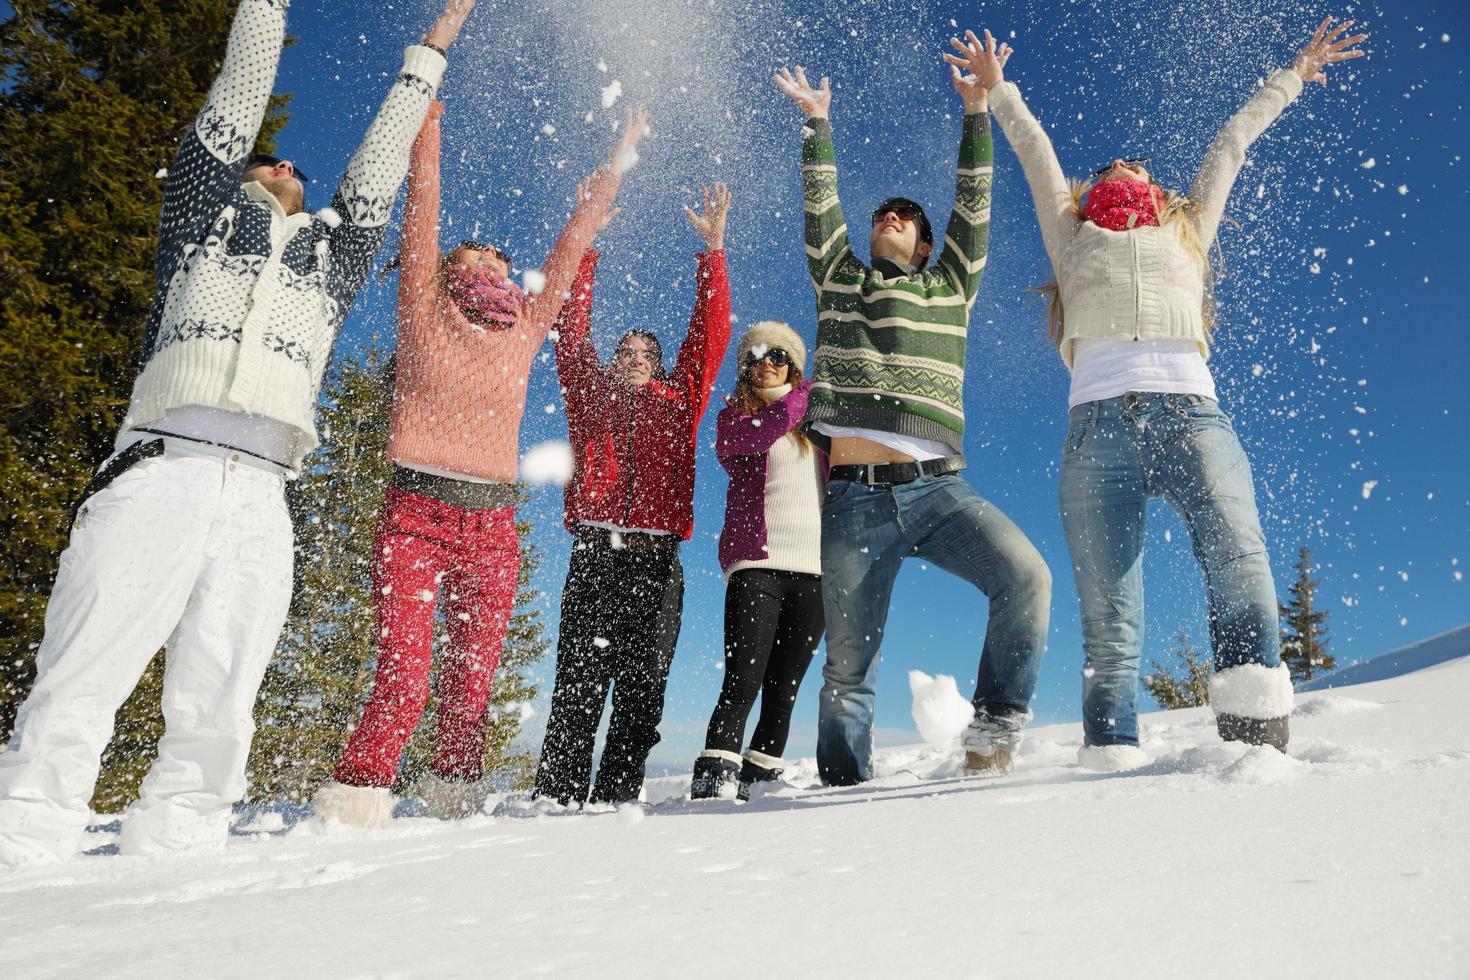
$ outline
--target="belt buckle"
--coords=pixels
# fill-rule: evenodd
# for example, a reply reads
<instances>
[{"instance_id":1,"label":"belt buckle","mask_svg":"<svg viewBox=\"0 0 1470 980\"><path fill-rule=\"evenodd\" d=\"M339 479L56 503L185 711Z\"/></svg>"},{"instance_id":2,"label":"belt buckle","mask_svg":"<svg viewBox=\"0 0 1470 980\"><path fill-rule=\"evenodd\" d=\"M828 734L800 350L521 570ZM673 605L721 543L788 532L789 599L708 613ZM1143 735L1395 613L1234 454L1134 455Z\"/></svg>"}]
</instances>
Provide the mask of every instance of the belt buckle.
<instances>
[{"instance_id":1,"label":"belt buckle","mask_svg":"<svg viewBox=\"0 0 1470 980\"><path fill-rule=\"evenodd\" d=\"M875 475L878 464L866 464L864 468L865 469L863 483L870 487L878 485L880 481L877 480Z\"/></svg>"}]
</instances>

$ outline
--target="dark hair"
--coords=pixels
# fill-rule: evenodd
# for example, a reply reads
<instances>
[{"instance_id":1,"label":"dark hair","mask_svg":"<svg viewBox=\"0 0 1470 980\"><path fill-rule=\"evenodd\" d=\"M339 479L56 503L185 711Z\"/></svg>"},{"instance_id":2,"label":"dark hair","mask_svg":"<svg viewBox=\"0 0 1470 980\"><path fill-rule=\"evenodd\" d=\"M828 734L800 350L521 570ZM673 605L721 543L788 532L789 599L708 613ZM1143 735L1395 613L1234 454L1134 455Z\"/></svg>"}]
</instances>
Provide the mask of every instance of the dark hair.
<instances>
[{"instance_id":1,"label":"dark hair","mask_svg":"<svg viewBox=\"0 0 1470 980\"><path fill-rule=\"evenodd\" d=\"M662 379L665 374L661 344L656 336L650 331L638 327L627 331L620 337L615 348L615 352L625 346L627 341L635 337L644 340L655 363L653 377Z\"/></svg>"},{"instance_id":2,"label":"dark hair","mask_svg":"<svg viewBox=\"0 0 1470 980\"><path fill-rule=\"evenodd\" d=\"M882 202L874 212L875 216L883 211L898 207L910 208L917 212L918 229L920 240L926 244L933 245L933 235L931 225L922 207L916 201L903 197L890 197Z\"/></svg>"}]
</instances>

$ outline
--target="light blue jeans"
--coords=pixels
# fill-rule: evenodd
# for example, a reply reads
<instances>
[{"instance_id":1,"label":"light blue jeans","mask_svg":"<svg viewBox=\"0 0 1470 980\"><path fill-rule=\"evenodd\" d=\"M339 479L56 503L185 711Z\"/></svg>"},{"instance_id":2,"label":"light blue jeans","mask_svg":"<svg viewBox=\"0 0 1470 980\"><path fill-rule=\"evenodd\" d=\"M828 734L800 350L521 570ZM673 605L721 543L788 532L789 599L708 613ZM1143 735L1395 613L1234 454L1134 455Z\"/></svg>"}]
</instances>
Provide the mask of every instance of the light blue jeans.
<instances>
[{"instance_id":1,"label":"light blue jeans","mask_svg":"<svg viewBox=\"0 0 1470 980\"><path fill-rule=\"evenodd\" d=\"M893 585L905 557L919 557L970 582L990 599L988 625L980 660L974 704L1002 711L1026 711L1035 687L1048 633L1051 575L1036 547L1000 510L973 491L958 473L887 486L833 480L826 487L822 512L822 585L827 628L827 658L820 698L817 758L822 781L830 785L851 785L871 778L872 733L877 669Z\"/></svg>"},{"instance_id":2,"label":"light blue jeans","mask_svg":"<svg viewBox=\"0 0 1470 980\"><path fill-rule=\"evenodd\" d=\"M1230 422L1214 400L1194 395L1135 392L1085 404L1071 409L1060 483L1060 504L1080 601L1085 660L1083 690L1084 735L1087 745L1138 744L1136 701L1144 624L1142 561L1146 503L1161 496L1179 513L1190 530L1194 551L1206 577L1211 645L1216 670L1247 664L1275 667L1280 663L1277 598L1256 506L1250 465Z\"/></svg>"}]
</instances>

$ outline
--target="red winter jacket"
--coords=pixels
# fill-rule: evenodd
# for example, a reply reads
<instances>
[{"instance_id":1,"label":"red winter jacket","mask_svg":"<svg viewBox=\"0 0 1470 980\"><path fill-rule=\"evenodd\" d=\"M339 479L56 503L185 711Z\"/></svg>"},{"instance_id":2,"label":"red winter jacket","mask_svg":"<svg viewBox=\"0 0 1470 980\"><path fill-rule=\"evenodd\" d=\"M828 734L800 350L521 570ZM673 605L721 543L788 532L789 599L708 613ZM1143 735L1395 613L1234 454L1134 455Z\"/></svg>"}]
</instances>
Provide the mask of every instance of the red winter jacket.
<instances>
[{"instance_id":1,"label":"red winter jacket","mask_svg":"<svg viewBox=\"0 0 1470 980\"><path fill-rule=\"evenodd\" d=\"M571 294L557 319L556 361L565 400L574 464L573 475L565 490L564 524L570 529L580 522L601 522L623 528L667 531L688 540L693 528L692 502L695 476L696 434L730 338L730 302L724 250L699 253L695 305L688 334L669 373L635 389L621 382L599 363L589 335L593 284L598 252L586 250Z\"/></svg>"}]
</instances>

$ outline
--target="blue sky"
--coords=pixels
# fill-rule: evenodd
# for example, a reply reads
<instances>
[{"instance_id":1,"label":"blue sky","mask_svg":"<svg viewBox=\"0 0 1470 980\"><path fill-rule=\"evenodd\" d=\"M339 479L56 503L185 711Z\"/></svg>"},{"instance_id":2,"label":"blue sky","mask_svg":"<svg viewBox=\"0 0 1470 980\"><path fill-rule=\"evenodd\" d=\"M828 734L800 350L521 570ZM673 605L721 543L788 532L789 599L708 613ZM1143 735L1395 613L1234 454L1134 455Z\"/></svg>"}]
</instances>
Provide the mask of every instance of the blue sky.
<instances>
[{"instance_id":1,"label":"blue sky","mask_svg":"<svg viewBox=\"0 0 1470 980\"><path fill-rule=\"evenodd\" d=\"M1148 154L1165 182L1186 187L1212 135L1273 68L1287 64L1325 13L1351 13L1371 31L1370 56L1333 70L1326 90L1313 85L1254 148L1226 212L1218 342L1211 368L1251 458L1279 591L1284 595L1298 546L1313 548L1339 662L1368 657L1470 620L1470 468L1463 389L1470 362L1463 288L1467 74L1470 9L1460 2L1314 7L1292 0L986 3L982 23L971 4L715 2L501 3L482 0L452 56L445 82L445 240L473 235L507 244L520 265L538 265L568 212L576 181L604 158L625 105L648 104L655 128L619 199L625 211L605 236L593 331L604 352L625 328L653 328L671 349L687 327L697 238L679 211L705 182L724 179L736 195L727 239L737 325L781 317L813 340L815 306L802 259L798 170L801 116L768 82L778 65L799 63L832 78L841 195L855 226L880 198L898 192L921 201L939 225L951 206L959 109L939 57L953 24L1015 33L1009 73L1052 134L1065 170L1082 175L1118 155ZM1059 451L1065 428L1066 371L1044 338L1041 307L1026 290L1050 277L1017 159L998 134L990 265L973 316L966 380L968 480L1031 535L1056 575L1051 641L1034 706L1041 721L1077 718L1081 659L1076 600L1056 503ZM280 149L318 177L311 204L321 207L398 65L399 50L433 19L430 3L356 6L296 2L278 88L296 95ZM720 683L722 584L715 556L726 482L711 453L712 416L701 431L694 540L685 548L686 613L655 765L685 767L696 752ZM970 688L984 626L985 600L959 580L911 561L896 590L877 703L880 741L914 740L906 670L950 673ZM1154 505L1146 553L1147 659L1165 657L1178 630L1205 637L1204 587L1183 526L1164 504ZM525 508L546 559L542 584L553 629L570 544L560 521L560 491L547 487ZM521 447L566 436L553 367L534 368ZM339 343L339 353L394 334L391 280L366 290ZM812 751L819 667L812 667L798 705L790 755ZM623 99L604 110L599 92L617 78ZM726 364L715 393L731 389L734 364Z\"/></svg>"}]
</instances>

